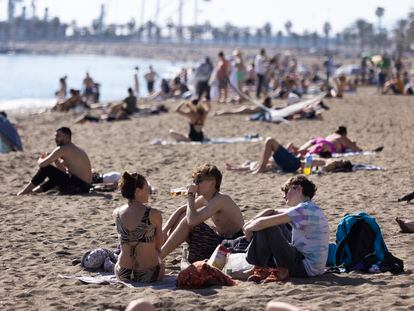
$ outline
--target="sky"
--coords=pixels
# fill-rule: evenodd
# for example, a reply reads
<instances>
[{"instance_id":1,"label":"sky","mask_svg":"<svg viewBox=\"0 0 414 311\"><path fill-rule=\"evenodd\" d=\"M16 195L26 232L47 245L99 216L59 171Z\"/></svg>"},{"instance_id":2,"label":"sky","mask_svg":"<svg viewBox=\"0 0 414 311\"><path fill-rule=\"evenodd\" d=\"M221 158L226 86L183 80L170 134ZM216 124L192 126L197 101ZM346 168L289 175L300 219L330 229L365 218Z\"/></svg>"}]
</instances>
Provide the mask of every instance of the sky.
<instances>
[{"instance_id":1,"label":"sky","mask_svg":"<svg viewBox=\"0 0 414 311\"><path fill-rule=\"evenodd\" d=\"M414 0L282 0L183 0L184 5L183 14L183 23L187 25L195 22L195 3L198 3L197 23L208 21L213 25L221 26L228 22L237 26L261 27L267 22L272 23L272 31L285 30L284 25L288 19L293 23L292 31L302 34L304 30L322 32L323 23L327 21L332 25L332 33L339 32L354 22L357 18L363 18L377 25L377 18L374 11L379 5L385 9L382 25L391 29L398 19L406 18L410 9L414 9ZM158 18L159 24L165 24L170 21L178 24L178 14L179 0L36 0L36 11L38 16L43 16L44 8L49 7L49 17L57 16L64 22L69 23L73 20L77 20L78 25L90 25L92 20L98 17L102 3L106 8L106 23L125 23L134 18L138 25L144 20L155 20L157 2L161 3ZM22 5L27 6L27 15L32 16L31 4L33 0L21 0L16 6L16 13L20 14ZM5 20L7 16L7 0L0 0L0 20Z\"/></svg>"}]
</instances>

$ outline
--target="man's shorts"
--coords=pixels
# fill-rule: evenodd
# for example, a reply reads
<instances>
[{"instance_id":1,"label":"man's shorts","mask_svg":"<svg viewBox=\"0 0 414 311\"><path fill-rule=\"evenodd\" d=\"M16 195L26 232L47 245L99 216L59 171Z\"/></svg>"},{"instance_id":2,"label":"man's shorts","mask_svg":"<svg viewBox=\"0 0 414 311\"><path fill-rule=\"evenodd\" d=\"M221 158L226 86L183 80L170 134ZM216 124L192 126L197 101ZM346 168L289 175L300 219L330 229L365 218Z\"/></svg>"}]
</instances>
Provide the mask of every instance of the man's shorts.
<instances>
[{"instance_id":1,"label":"man's shorts","mask_svg":"<svg viewBox=\"0 0 414 311\"><path fill-rule=\"evenodd\" d=\"M225 239L236 239L236 238L244 235L242 230L230 236L226 237L218 235L211 227L204 223L201 223L193 228L190 234L188 242L189 248L188 261L191 263L202 260L210 258L217 246Z\"/></svg>"},{"instance_id":2,"label":"man's shorts","mask_svg":"<svg viewBox=\"0 0 414 311\"><path fill-rule=\"evenodd\" d=\"M273 154L273 158L277 165L281 168L283 172L288 173L293 173L297 171L300 167L301 165L300 159L295 156L291 153L285 148L282 146L280 144Z\"/></svg>"}]
</instances>

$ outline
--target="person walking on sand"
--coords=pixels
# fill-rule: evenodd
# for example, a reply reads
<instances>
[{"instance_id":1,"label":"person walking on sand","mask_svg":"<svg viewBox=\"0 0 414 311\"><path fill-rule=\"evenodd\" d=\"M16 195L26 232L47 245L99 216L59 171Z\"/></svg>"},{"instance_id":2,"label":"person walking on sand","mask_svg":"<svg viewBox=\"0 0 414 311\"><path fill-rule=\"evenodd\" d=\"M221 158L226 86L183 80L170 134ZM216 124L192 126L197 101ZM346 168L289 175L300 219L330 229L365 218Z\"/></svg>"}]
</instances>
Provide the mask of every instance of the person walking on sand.
<instances>
[{"instance_id":1,"label":"person walking on sand","mask_svg":"<svg viewBox=\"0 0 414 311\"><path fill-rule=\"evenodd\" d=\"M71 141L72 133L70 129L66 127L62 127L56 130L55 136L55 140L57 147L49 154L42 154L38 161L39 169L32 179L30 183L25 186L17 195L21 195L44 192L52 189L58 187L61 192L67 194L71 194L88 193L91 187L92 179L92 175L91 164L88 156L85 151Z\"/></svg>"},{"instance_id":2,"label":"person walking on sand","mask_svg":"<svg viewBox=\"0 0 414 311\"><path fill-rule=\"evenodd\" d=\"M154 71L152 66L149 66L149 72L148 72L144 75L144 79L145 77L147 83L147 87L148 95L150 95L154 92L154 88L156 77L159 75Z\"/></svg>"},{"instance_id":3,"label":"person walking on sand","mask_svg":"<svg viewBox=\"0 0 414 311\"><path fill-rule=\"evenodd\" d=\"M266 64L267 61L266 52L264 48L262 48L259 53L255 58L254 62L254 66L256 74L256 98L260 98L261 94L264 89L266 93L267 87L265 84Z\"/></svg>"},{"instance_id":4,"label":"person walking on sand","mask_svg":"<svg viewBox=\"0 0 414 311\"><path fill-rule=\"evenodd\" d=\"M256 266L248 280L256 282L269 282L273 279L280 280L286 279L288 275L294 277L305 278L323 274L328 254L329 236L329 225L326 217L322 209L312 201L317 189L316 185L302 174L289 179L282 187L285 202L290 208L286 210L275 210L269 209L262 212L245 224L244 229L246 239L251 241L246 258L247 262ZM287 223L291 225L292 231L287 227Z\"/></svg>"},{"instance_id":5,"label":"person walking on sand","mask_svg":"<svg viewBox=\"0 0 414 311\"><path fill-rule=\"evenodd\" d=\"M162 216L159 210L152 208L147 205L149 199L150 187L145 177L137 173L130 174L125 171L119 183L119 188L123 197L127 199L128 203L114 210L113 215L115 222L120 244L120 254L114 270L117 278L122 281L130 281L148 283L155 282L161 279L164 274L165 268L160 259L160 249L163 241L162 232Z\"/></svg>"},{"instance_id":6,"label":"person walking on sand","mask_svg":"<svg viewBox=\"0 0 414 311\"><path fill-rule=\"evenodd\" d=\"M220 189L222 178L222 174L216 166L211 164L205 164L194 169L192 175L193 179L193 183L188 186L187 203L176 210L171 216L163 228L163 233L165 241L161 249L161 259L163 259L185 241L189 242L189 250L188 261L191 263L208 258L211 256L217 246L225 239L234 239L243 235L242 229L244 222L240 209L230 196L221 192ZM214 229L204 222L210 219L214 225Z\"/></svg>"},{"instance_id":7,"label":"person walking on sand","mask_svg":"<svg viewBox=\"0 0 414 311\"><path fill-rule=\"evenodd\" d=\"M88 100L92 98L93 98L94 94L95 83L93 79L91 77L88 72L87 72L82 84L83 88L83 94L86 98Z\"/></svg>"},{"instance_id":8,"label":"person walking on sand","mask_svg":"<svg viewBox=\"0 0 414 311\"><path fill-rule=\"evenodd\" d=\"M65 99L67 94L67 84L66 79L67 81L67 76L65 75L59 79L59 89L55 92L55 96L59 99Z\"/></svg>"},{"instance_id":9,"label":"person walking on sand","mask_svg":"<svg viewBox=\"0 0 414 311\"><path fill-rule=\"evenodd\" d=\"M207 101L210 101L210 88L209 81L211 77L211 75L213 71L213 65L209 57L206 57L203 63L200 64L195 71L195 85L197 97L200 102L202 99L203 94L205 93L205 97Z\"/></svg>"},{"instance_id":10,"label":"person walking on sand","mask_svg":"<svg viewBox=\"0 0 414 311\"><path fill-rule=\"evenodd\" d=\"M228 84L230 72L230 63L225 57L224 53L221 50L218 54L218 56L219 60L216 67L216 77L218 82L219 94L219 103L223 103L227 102L228 98Z\"/></svg>"},{"instance_id":11,"label":"person walking on sand","mask_svg":"<svg viewBox=\"0 0 414 311\"><path fill-rule=\"evenodd\" d=\"M133 81L135 95L138 99L139 98L140 92L139 77L138 75L139 71L139 67L137 66L134 68Z\"/></svg>"}]
</instances>

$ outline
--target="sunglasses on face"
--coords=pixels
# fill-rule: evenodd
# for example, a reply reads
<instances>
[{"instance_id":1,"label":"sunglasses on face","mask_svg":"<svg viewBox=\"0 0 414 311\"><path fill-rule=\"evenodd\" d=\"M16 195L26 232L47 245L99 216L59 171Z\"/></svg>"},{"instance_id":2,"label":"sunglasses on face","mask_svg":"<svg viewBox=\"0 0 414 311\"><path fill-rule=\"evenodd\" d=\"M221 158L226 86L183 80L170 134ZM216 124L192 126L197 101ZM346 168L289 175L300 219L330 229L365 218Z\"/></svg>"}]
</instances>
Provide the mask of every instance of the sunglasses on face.
<instances>
[{"instance_id":1,"label":"sunglasses on face","mask_svg":"<svg viewBox=\"0 0 414 311\"><path fill-rule=\"evenodd\" d=\"M203 179L199 178L197 178L193 180L193 183L196 185L198 185L203 182Z\"/></svg>"}]
</instances>

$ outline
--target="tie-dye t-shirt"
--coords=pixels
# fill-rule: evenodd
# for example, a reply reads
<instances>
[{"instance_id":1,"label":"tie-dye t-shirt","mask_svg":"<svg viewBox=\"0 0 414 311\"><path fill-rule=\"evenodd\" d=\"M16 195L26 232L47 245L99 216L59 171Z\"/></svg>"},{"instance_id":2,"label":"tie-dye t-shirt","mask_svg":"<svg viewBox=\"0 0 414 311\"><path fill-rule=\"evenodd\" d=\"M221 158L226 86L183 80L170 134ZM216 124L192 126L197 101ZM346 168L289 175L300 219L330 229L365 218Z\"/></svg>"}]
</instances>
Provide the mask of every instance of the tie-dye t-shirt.
<instances>
[{"instance_id":1,"label":"tie-dye t-shirt","mask_svg":"<svg viewBox=\"0 0 414 311\"><path fill-rule=\"evenodd\" d=\"M322 210L312 201L305 201L290 209L287 214L290 219L293 228L292 233L292 243L294 247L304 255L303 263L307 273L310 276L314 276L323 274L327 259L328 254L329 236L329 227L328 222Z\"/></svg>"}]
</instances>

